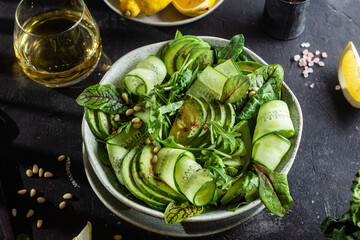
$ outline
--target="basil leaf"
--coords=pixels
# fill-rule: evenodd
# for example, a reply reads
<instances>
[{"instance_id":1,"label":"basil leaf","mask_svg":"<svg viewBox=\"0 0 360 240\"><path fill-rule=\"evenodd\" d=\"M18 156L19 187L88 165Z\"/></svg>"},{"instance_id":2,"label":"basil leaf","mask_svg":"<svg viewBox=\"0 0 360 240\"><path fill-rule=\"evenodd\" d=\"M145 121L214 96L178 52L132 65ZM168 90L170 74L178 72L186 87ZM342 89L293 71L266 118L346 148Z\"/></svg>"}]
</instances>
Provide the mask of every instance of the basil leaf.
<instances>
[{"instance_id":1,"label":"basil leaf","mask_svg":"<svg viewBox=\"0 0 360 240\"><path fill-rule=\"evenodd\" d=\"M243 109L237 117L237 119L242 120L248 120L256 117L259 110L261 106L265 103L269 101L278 99L278 97L275 93L269 82L266 82L258 91L255 95L250 98Z\"/></svg>"},{"instance_id":2,"label":"basil leaf","mask_svg":"<svg viewBox=\"0 0 360 240\"><path fill-rule=\"evenodd\" d=\"M262 67L257 69L252 73L248 75L250 79L250 89L254 88L255 87L261 88L261 86L268 82L270 83L274 91L277 95L279 100L281 97L281 89L284 76L284 71L281 65L277 64L265 66Z\"/></svg>"},{"instance_id":3,"label":"basil leaf","mask_svg":"<svg viewBox=\"0 0 360 240\"><path fill-rule=\"evenodd\" d=\"M191 217L194 217L199 215L203 212L204 208L202 207L197 207L193 205L188 202L178 203L174 201L171 201L165 210L164 215L166 224L174 224L185 220Z\"/></svg>"},{"instance_id":4,"label":"basil leaf","mask_svg":"<svg viewBox=\"0 0 360 240\"><path fill-rule=\"evenodd\" d=\"M292 197L290 195L289 188L287 180L287 176L284 174L273 172L265 167L258 164L253 164L258 174L259 180L259 195L262 201L269 211L279 216L284 216L287 211L289 210L292 205L293 201Z\"/></svg>"},{"instance_id":5,"label":"basil leaf","mask_svg":"<svg viewBox=\"0 0 360 240\"><path fill-rule=\"evenodd\" d=\"M235 61L242 52L244 46L244 42L245 40L243 35L242 34L238 34L238 35L233 36L229 43L219 51L217 53L217 59L225 59L227 60L232 58Z\"/></svg>"},{"instance_id":6,"label":"basil leaf","mask_svg":"<svg viewBox=\"0 0 360 240\"><path fill-rule=\"evenodd\" d=\"M116 87L110 84L97 84L91 86L87 88L80 94L76 100L79 105L93 109L99 109L106 113L114 114L121 113L125 112L128 108L127 104L125 102L122 98Z\"/></svg>"},{"instance_id":7,"label":"basil leaf","mask_svg":"<svg viewBox=\"0 0 360 240\"><path fill-rule=\"evenodd\" d=\"M237 75L227 79L224 85L221 98L220 101L223 103L233 103L238 102L247 97L248 90L250 86L249 76L245 75Z\"/></svg>"}]
</instances>

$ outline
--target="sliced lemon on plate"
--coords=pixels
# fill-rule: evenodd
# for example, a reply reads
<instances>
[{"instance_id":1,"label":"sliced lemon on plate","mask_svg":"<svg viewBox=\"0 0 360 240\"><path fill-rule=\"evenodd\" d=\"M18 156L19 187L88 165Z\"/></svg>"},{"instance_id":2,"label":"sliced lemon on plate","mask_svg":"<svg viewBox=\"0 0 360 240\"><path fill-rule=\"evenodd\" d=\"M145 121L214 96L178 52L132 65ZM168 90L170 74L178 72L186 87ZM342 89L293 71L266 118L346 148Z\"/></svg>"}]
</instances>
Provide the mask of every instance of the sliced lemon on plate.
<instances>
[{"instance_id":1,"label":"sliced lemon on plate","mask_svg":"<svg viewBox=\"0 0 360 240\"><path fill-rule=\"evenodd\" d=\"M360 58L358 53L353 43L350 41L345 48L341 54L339 59L338 74L338 80L344 95L346 99L352 106L356 108L360 108Z\"/></svg>"},{"instance_id":2,"label":"sliced lemon on plate","mask_svg":"<svg viewBox=\"0 0 360 240\"><path fill-rule=\"evenodd\" d=\"M192 17L200 15L206 12L212 8L215 2L215 0L173 0L172 3L175 8L181 13L187 16L188 16Z\"/></svg>"},{"instance_id":3,"label":"sliced lemon on plate","mask_svg":"<svg viewBox=\"0 0 360 240\"><path fill-rule=\"evenodd\" d=\"M72 239L75 240L91 240L92 238L92 227L91 222L88 221L86 225L78 235L74 238Z\"/></svg>"}]
</instances>

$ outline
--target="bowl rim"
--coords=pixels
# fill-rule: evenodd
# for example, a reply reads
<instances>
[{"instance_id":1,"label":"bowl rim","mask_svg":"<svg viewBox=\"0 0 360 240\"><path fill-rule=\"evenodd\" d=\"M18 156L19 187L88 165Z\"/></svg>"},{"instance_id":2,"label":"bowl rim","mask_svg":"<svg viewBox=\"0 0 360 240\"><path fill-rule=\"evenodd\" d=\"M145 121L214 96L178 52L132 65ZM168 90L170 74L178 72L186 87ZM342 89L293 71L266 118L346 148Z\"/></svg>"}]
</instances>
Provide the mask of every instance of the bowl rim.
<instances>
[{"instance_id":1,"label":"bowl rim","mask_svg":"<svg viewBox=\"0 0 360 240\"><path fill-rule=\"evenodd\" d=\"M89 151L90 145L89 147L88 137L94 138L86 121L84 115L82 123L82 136L86 151L88 155L89 161L99 179L104 186L113 196L126 205L142 213L158 218L164 218L164 213L146 206L138 201L131 200L122 195L112 184L108 179L104 179L100 171L104 171L101 163L97 159L94 151ZM254 207L260 207L264 208L264 206L260 199L258 199L240 208L234 212L221 208L211 212L205 213L193 218L186 219L185 222L199 222L214 221L226 218L228 218L249 210ZM291 157L280 172L286 174L290 171L296 156L301 139L303 123L302 111L299 103L296 97L288 86L283 81L283 88L286 88L295 104L296 109L299 115L299 130L297 134L297 139ZM148 48L158 48L160 51L170 40L151 44L132 50L118 59L107 72L103 77L99 84L109 84L109 81L113 81L112 76L115 68L119 67L121 61L127 57L131 56L138 52ZM211 46L218 46L226 44L230 41L222 38L207 36L197 36L200 38L209 42ZM255 53L244 46L244 52L247 54L257 62L267 65L269 65ZM89 137L87 133L91 133Z\"/></svg>"}]
</instances>

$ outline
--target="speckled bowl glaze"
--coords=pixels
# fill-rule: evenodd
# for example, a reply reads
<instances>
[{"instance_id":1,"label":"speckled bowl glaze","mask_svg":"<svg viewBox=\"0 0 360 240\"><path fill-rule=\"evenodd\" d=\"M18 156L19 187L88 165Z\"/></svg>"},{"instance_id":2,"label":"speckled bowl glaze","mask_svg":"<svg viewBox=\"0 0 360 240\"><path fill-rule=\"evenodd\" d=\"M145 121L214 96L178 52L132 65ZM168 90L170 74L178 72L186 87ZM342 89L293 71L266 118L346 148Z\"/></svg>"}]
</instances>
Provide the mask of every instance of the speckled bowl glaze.
<instances>
[{"instance_id":1,"label":"speckled bowl glaze","mask_svg":"<svg viewBox=\"0 0 360 240\"><path fill-rule=\"evenodd\" d=\"M126 195L128 192L125 188L119 184L111 168L102 165L97 156L97 143L85 119L83 119L82 128L82 133L85 149L89 162L97 177L105 189L116 199L123 204L141 213L157 218L163 219L164 215L162 212L152 209L140 201L127 199ZM117 60L104 76L100 83L103 84L113 84L123 89L123 79L124 75L135 67L139 61L143 60L149 55L158 55L168 41L157 43L142 47L132 51ZM296 155L301 139L303 120L301 109L297 99L288 86L284 83L282 89L282 98L288 105L290 113L296 132L295 136L291 138L292 146L279 165L276 170L287 175L295 159ZM260 199L258 199L240 208L236 212L231 212L221 209L211 212L202 214L196 217L188 219L184 222L191 223L206 223L234 218L236 216L237 222L241 222L238 218L245 220L251 218L263 209L264 207ZM226 45L229 41L224 39L213 37L200 37L214 47L221 47ZM255 61L264 64L268 64L252 51L245 47L244 52Z\"/></svg>"}]
</instances>

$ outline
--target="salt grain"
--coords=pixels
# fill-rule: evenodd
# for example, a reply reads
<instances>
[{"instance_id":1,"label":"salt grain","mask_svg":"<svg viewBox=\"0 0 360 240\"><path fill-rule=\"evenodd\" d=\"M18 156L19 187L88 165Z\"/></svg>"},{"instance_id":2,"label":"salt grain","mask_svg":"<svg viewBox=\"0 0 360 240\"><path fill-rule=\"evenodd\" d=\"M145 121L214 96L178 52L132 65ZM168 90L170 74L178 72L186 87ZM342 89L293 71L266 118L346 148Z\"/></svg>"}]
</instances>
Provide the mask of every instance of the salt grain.
<instances>
[{"instance_id":1,"label":"salt grain","mask_svg":"<svg viewBox=\"0 0 360 240\"><path fill-rule=\"evenodd\" d=\"M337 91L341 89L340 85L336 85L335 87L335 91L336 89Z\"/></svg>"},{"instance_id":2,"label":"salt grain","mask_svg":"<svg viewBox=\"0 0 360 240\"><path fill-rule=\"evenodd\" d=\"M320 51L318 50L316 50L315 54L318 55L320 55Z\"/></svg>"},{"instance_id":3,"label":"salt grain","mask_svg":"<svg viewBox=\"0 0 360 240\"><path fill-rule=\"evenodd\" d=\"M315 63L317 63L321 60L318 58L314 58L313 61Z\"/></svg>"},{"instance_id":4,"label":"salt grain","mask_svg":"<svg viewBox=\"0 0 360 240\"><path fill-rule=\"evenodd\" d=\"M325 66L325 63L321 61L319 61L318 65L321 67Z\"/></svg>"},{"instance_id":5,"label":"salt grain","mask_svg":"<svg viewBox=\"0 0 360 240\"><path fill-rule=\"evenodd\" d=\"M313 73L313 69L312 68L308 68L308 72L311 73Z\"/></svg>"},{"instance_id":6,"label":"salt grain","mask_svg":"<svg viewBox=\"0 0 360 240\"><path fill-rule=\"evenodd\" d=\"M314 66L314 62L312 61L311 60L308 64L309 68L310 67Z\"/></svg>"},{"instance_id":7,"label":"salt grain","mask_svg":"<svg viewBox=\"0 0 360 240\"><path fill-rule=\"evenodd\" d=\"M308 49L304 49L306 50L303 50L302 54L303 52L303 55L307 55L308 53Z\"/></svg>"},{"instance_id":8,"label":"salt grain","mask_svg":"<svg viewBox=\"0 0 360 240\"><path fill-rule=\"evenodd\" d=\"M300 58L300 55L295 55L294 57L294 61L296 61L296 62L300 60L301 56Z\"/></svg>"},{"instance_id":9,"label":"salt grain","mask_svg":"<svg viewBox=\"0 0 360 240\"><path fill-rule=\"evenodd\" d=\"M310 83L310 88L314 88L314 84L315 85L313 82L311 85Z\"/></svg>"},{"instance_id":10,"label":"salt grain","mask_svg":"<svg viewBox=\"0 0 360 240\"><path fill-rule=\"evenodd\" d=\"M322 52L321 56L323 57L321 58L327 58L328 57L326 52Z\"/></svg>"}]
</instances>

